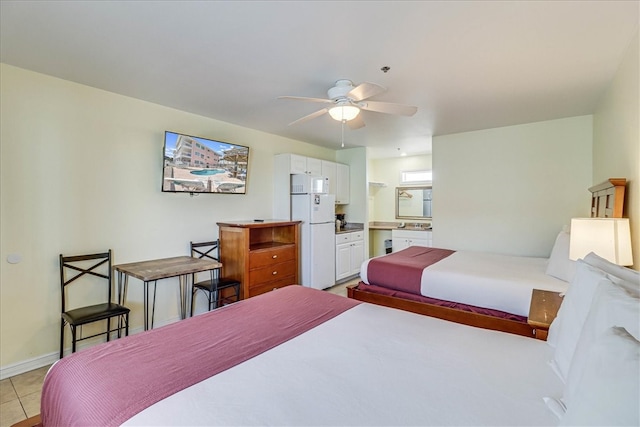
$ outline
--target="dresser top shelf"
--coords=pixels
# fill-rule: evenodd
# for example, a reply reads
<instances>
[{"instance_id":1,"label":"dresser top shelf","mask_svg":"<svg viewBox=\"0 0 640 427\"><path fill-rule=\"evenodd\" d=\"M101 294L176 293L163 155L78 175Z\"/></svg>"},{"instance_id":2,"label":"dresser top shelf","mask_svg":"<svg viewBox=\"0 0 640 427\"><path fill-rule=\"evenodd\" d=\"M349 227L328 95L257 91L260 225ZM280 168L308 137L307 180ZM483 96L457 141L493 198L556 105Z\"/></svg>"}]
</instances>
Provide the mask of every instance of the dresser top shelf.
<instances>
[{"instance_id":1,"label":"dresser top shelf","mask_svg":"<svg viewBox=\"0 0 640 427\"><path fill-rule=\"evenodd\" d=\"M274 219L266 219L262 221L248 220L244 220L229 222L217 222L217 225L223 227L253 228L264 228L278 226L296 225L301 223L301 221L280 220Z\"/></svg>"},{"instance_id":2,"label":"dresser top shelf","mask_svg":"<svg viewBox=\"0 0 640 427\"><path fill-rule=\"evenodd\" d=\"M250 246L250 250L252 251L263 250L267 249L266 250L280 247L285 246L290 246L296 244L293 242L277 242L273 241L271 242L267 242L252 244Z\"/></svg>"}]
</instances>

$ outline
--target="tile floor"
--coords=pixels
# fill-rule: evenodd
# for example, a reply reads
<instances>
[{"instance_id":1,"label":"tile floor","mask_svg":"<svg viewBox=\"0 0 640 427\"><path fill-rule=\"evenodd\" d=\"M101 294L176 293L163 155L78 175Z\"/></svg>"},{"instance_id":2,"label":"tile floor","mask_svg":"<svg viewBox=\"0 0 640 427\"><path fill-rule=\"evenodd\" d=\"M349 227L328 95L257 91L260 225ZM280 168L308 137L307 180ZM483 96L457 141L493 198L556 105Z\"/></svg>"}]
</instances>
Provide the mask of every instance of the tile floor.
<instances>
[{"instance_id":1,"label":"tile floor","mask_svg":"<svg viewBox=\"0 0 640 427\"><path fill-rule=\"evenodd\" d=\"M45 375L50 366L47 366L9 378L0 381L0 427L9 427L14 424L40 413L40 398L42 385ZM352 284L357 283L359 279L354 280L328 288L326 291L346 297L347 293L346 286Z\"/></svg>"},{"instance_id":2,"label":"tile floor","mask_svg":"<svg viewBox=\"0 0 640 427\"><path fill-rule=\"evenodd\" d=\"M7 427L40 413L40 397L43 380L50 366L47 366L9 378L0 381L0 427Z\"/></svg>"}]
</instances>

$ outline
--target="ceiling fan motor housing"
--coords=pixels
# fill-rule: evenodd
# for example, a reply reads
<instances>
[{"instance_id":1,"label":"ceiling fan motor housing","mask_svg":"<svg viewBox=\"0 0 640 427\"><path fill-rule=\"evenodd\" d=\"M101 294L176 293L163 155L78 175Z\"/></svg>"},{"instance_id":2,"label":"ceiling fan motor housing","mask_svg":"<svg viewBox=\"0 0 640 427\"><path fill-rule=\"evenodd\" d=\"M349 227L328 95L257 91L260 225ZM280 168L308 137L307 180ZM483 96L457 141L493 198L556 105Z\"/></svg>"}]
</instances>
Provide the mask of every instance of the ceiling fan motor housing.
<instances>
[{"instance_id":1,"label":"ceiling fan motor housing","mask_svg":"<svg viewBox=\"0 0 640 427\"><path fill-rule=\"evenodd\" d=\"M335 86L331 88L327 91L328 97L334 101L347 98L347 94L354 88L352 81L344 79L345 80L340 80L336 81Z\"/></svg>"}]
</instances>

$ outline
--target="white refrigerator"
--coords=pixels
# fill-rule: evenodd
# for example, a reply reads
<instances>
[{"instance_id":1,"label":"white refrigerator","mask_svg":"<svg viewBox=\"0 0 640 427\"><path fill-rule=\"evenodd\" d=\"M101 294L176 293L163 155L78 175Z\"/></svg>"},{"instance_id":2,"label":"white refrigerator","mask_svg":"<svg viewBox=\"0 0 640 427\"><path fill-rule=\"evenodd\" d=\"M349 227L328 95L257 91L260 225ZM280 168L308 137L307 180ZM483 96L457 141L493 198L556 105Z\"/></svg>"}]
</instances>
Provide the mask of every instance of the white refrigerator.
<instances>
[{"instance_id":1,"label":"white refrigerator","mask_svg":"<svg viewBox=\"0 0 640 427\"><path fill-rule=\"evenodd\" d=\"M291 194L291 220L302 220L300 243L301 250L300 257L301 285L318 289L323 289L333 286L335 282L335 194L310 193L308 194Z\"/></svg>"}]
</instances>

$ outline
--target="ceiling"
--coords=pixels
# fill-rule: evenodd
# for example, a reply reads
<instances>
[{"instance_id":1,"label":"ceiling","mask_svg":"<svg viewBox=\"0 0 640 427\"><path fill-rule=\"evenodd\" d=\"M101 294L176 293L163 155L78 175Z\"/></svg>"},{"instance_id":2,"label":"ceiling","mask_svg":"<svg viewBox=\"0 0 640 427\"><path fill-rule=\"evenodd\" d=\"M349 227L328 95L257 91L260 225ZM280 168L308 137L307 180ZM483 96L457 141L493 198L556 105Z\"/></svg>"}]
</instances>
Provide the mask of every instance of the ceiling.
<instances>
[{"instance_id":1,"label":"ceiling","mask_svg":"<svg viewBox=\"0 0 640 427\"><path fill-rule=\"evenodd\" d=\"M0 1L0 60L4 63L227 122L339 150L342 125L326 115L291 127L287 124L325 105L276 98L281 95L327 98L327 90L339 79L350 79L356 84L373 81L388 90L370 100L416 105L419 111L411 118L364 111L365 128L344 131L345 148L368 146L374 157L429 153L434 136L594 113L598 99L610 83L639 24L639 1L592 1L276 1Z\"/></svg>"}]
</instances>

